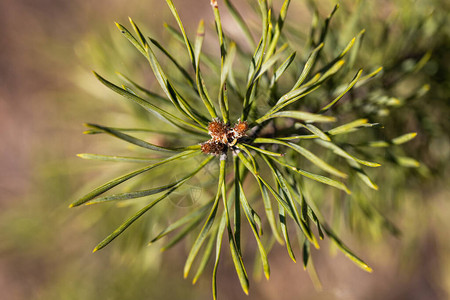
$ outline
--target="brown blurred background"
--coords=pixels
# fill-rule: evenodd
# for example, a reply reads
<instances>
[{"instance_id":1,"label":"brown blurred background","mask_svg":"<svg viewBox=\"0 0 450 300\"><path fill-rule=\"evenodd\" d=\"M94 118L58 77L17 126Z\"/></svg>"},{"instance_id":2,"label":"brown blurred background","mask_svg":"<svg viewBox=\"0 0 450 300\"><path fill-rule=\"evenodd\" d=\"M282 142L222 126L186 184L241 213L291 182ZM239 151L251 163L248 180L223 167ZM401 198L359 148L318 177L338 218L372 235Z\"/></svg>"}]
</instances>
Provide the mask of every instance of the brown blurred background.
<instances>
[{"instance_id":1,"label":"brown blurred background","mask_svg":"<svg viewBox=\"0 0 450 300\"><path fill-rule=\"evenodd\" d=\"M102 228L100 220L108 211L70 210L66 207L74 199L89 173L95 174L97 165L82 164L74 154L98 150L92 138L82 135L82 123L89 121L101 122L110 118L106 110L117 116L120 109L90 73L92 69L111 73L116 68L126 68L127 60L117 55L116 37L120 39L113 22L126 22L128 16L132 16L157 36L164 37L162 22L174 22L163 0L144 1L134 0L65 1L43 0L2 0L0 6L0 299L14 300L19 299L211 299L209 270L195 286L182 278L182 268L186 255L184 246L176 247L161 256L157 247L139 248L125 255L113 245L97 254L90 251L112 228ZM406 204L399 226L411 229L400 238L388 237L379 242L360 243L349 234L344 235L350 246L373 266L374 273L368 274L359 269L341 254L330 255L325 242L322 251L313 253L318 272L323 284L323 291L317 292L301 264L290 261L283 247L277 246L270 254L272 276L269 281L251 279L250 297L242 293L228 256L219 273L219 299L450 299L450 240L448 236L450 207L448 190L432 191L419 195L404 194ZM192 29L201 17L211 23L212 15L208 0L174 0L186 27ZM300 8L290 11L290 20L295 20ZM428 195L430 201L421 201L424 195ZM107 58L115 58L111 64Z\"/></svg>"}]
</instances>

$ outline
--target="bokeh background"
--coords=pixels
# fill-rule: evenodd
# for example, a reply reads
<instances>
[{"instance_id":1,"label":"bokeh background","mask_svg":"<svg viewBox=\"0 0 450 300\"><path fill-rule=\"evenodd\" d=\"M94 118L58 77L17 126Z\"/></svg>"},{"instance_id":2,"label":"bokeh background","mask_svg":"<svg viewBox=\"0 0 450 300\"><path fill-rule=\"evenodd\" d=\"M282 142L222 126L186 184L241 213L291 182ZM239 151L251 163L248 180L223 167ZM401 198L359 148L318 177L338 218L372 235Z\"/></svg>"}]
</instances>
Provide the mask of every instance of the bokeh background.
<instances>
[{"instance_id":1,"label":"bokeh background","mask_svg":"<svg viewBox=\"0 0 450 300\"><path fill-rule=\"evenodd\" d=\"M72 0L2 0L0 6L0 299L211 299L209 271L195 286L182 278L182 268L186 255L186 245L180 245L160 255L158 246L145 247L129 238L128 243L114 244L93 255L91 249L123 220L124 215L110 214L109 209L67 209L70 203L108 175L116 168L81 161L75 154L83 152L105 153L109 141L82 135L84 121L105 124L127 119L134 112L98 83L89 70L95 70L107 75L119 70L143 75L151 86L153 80L144 69L149 68L127 44L117 31L113 22L127 23L127 16L132 16L146 31L163 40L170 38L161 25L165 22L174 23L164 0L102 0L94 1ZM394 221L403 234L396 236L385 234L377 239L362 239L343 227L341 233L349 245L374 268L373 274L363 272L341 254L328 252L326 241L322 250L312 253L323 287L319 293L300 263L293 264L282 246L275 247L269 255L272 271L270 280L252 278L249 297L242 293L230 259L226 257L219 270L219 299L450 299L450 196L448 176L449 140L448 130L449 92L449 28L435 28L436 36L433 45L433 63L425 77L433 92L419 101L424 108L431 105L442 114L438 121L430 117L431 122L442 122L441 132L429 130L431 144L419 145L420 153L409 153L429 166L427 174L415 174L404 190L392 191L401 207L394 215ZM380 1L373 11L380 23L398 15L403 25L394 28L399 36L416 17L443 18L448 26L449 6L445 1ZM173 0L191 35L200 17L211 25L213 18L208 0ZM312 18L302 1L292 1L288 22L307 26ZM321 15L325 16L333 6L332 1L320 1ZM354 1L343 1L342 9L352 12ZM233 30L231 18L224 12L224 22ZM369 24L366 31L376 31L376 24ZM243 5L243 14L250 9ZM408 47L418 47L412 42Z\"/></svg>"}]
</instances>

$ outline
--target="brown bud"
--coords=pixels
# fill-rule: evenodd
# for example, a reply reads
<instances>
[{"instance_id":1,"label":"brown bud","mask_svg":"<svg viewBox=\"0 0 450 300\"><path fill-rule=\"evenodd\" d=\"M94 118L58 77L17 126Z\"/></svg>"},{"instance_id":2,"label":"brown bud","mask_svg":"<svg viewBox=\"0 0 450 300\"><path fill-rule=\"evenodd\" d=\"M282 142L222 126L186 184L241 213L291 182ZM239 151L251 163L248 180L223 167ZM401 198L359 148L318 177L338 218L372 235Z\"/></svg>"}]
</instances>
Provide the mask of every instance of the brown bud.
<instances>
[{"instance_id":1,"label":"brown bud","mask_svg":"<svg viewBox=\"0 0 450 300\"><path fill-rule=\"evenodd\" d=\"M229 126L225 124L219 119L217 118L208 124L208 127L209 133L213 140L218 142L222 142L226 143L227 139L227 134L229 130Z\"/></svg>"},{"instance_id":2,"label":"brown bud","mask_svg":"<svg viewBox=\"0 0 450 300\"><path fill-rule=\"evenodd\" d=\"M225 153L227 149L227 147L225 144L218 142L212 141L214 140L209 140L201 145L201 149L203 153L208 154L219 155Z\"/></svg>"},{"instance_id":3,"label":"brown bud","mask_svg":"<svg viewBox=\"0 0 450 300\"><path fill-rule=\"evenodd\" d=\"M239 121L234 127L233 129L236 135L236 138L239 138L245 135L245 133L248 129L248 123L245 121Z\"/></svg>"}]
</instances>

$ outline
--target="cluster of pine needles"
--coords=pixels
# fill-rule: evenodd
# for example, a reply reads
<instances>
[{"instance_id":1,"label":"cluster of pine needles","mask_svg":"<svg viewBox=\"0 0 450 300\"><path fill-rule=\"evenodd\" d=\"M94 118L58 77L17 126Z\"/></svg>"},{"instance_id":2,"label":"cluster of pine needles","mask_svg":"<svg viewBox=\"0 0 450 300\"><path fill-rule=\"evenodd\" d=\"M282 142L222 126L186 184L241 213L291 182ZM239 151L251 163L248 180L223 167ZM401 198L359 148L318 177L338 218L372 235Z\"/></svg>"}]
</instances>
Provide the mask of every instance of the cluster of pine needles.
<instances>
[{"instance_id":1,"label":"cluster of pine needles","mask_svg":"<svg viewBox=\"0 0 450 300\"><path fill-rule=\"evenodd\" d=\"M311 247L319 248L319 241L328 236L343 253L365 271L371 272L371 268L345 245L327 223L315 200L310 197L307 186L318 182L315 188L331 187L342 194L352 194L345 181L349 178L356 178L359 183L375 191L378 187L365 172L364 168L376 168L381 164L359 157L370 152L372 148L393 146L407 142L414 137L414 133L405 134L391 141L359 141L353 138L357 133L379 128L380 124L370 122L365 117L342 121L333 108L352 90L363 87L380 72L382 67L366 73L361 69L352 74L347 56L353 57L364 32L360 32L331 58L322 57L330 21L338 7L312 32L306 55L296 60L296 52L283 32L290 1L285 0L277 16L266 0L257 0L261 21L260 40L255 44L249 25L229 0L223 2L244 33L246 46L254 47L254 53L247 53L246 48L226 36L223 30L217 1L211 0L221 57L202 53L205 30L204 22L200 20L194 42L189 39L178 13L171 0L166 0L179 28L168 27L171 33L186 47L190 70L185 68L170 51L152 38L146 38L134 21L130 20L133 33L122 25L116 24L121 33L147 60L162 91L163 96L148 90L125 76L120 76L126 84L119 86L95 73L98 80L108 88L145 109L154 117L179 133L174 141L171 135L166 137L174 147L157 145L130 134L134 131L158 132L151 121L147 129L129 129L87 124L90 133L106 133L131 144L162 155L156 162L142 157L123 157L88 154L80 154L82 158L147 163L144 167L109 181L72 203L71 207L87 204L127 201L159 194L102 241L93 251L100 250L125 231L128 227L192 178L199 175L208 164L218 164L214 196L192 206L191 211L165 228L149 242L153 243L175 231L179 232L169 244L173 245L189 234L196 234L184 268L184 276L188 277L198 257L197 271L192 279L195 283L206 267L215 248L212 283L214 299L217 295L216 276L226 231L226 241L243 291L248 294L249 280L243 257L242 234L253 235L264 274L269 279L270 273L268 253L274 240L284 244L290 257L296 262L294 239L298 241L305 269L311 265ZM125 182L166 164L185 170L186 161L199 157L203 158L180 179L157 187L108 195L104 193ZM155 54L157 48L180 72L182 80L173 80L171 73L166 74ZM329 89L332 97L309 106L307 100L316 90ZM202 70L206 67L216 76L203 76ZM244 218L248 224L248 232L241 231ZM217 95L212 98L210 90L217 90ZM238 72L243 66L247 67L246 72ZM328 162L330 155L337 157Z\"/></svg>"}]
</instances>

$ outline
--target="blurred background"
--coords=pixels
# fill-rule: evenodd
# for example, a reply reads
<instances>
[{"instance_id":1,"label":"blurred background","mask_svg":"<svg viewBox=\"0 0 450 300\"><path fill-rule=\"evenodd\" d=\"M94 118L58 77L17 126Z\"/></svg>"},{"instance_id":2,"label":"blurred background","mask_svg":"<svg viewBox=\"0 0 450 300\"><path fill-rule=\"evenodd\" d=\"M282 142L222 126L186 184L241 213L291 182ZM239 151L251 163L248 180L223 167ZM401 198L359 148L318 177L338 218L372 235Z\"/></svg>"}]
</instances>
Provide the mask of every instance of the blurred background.
<instances>
[{"instance_id":1,"label":"blurred background","mask_svg":"<svg viewBox=\"0 0 450 300\"><path fill-rule=\"evenodd\" d=\"M112 245L93 255L91 250L128 215L109 214L109 209L68 209L69 203L106 178L118 167L82 161L76 157L77 152L107 153L109 140L83 135L83 123L117 124L118 120L128 121L133 110L99 84L90 71L95 70L108 76L118 71L141 76L151 87L153 83L146 62L125 42L112 22L126 23L129 15L147 32L163 41L169 40L170 35L164 30L163 23L175 24L164 0L101 0L95 1L5 0L0 2L0 157L0 299L211 299L209 269L195 286L183 279L182 270L186 256L186 245L182 244L161 254L157 245L147 247L123 236L124 242ZM418 141L405 151L424 165L422 171L400 174L399 185L387 185L382 194L395 198L397 210L389 215L402 234L395 236L385 232L377 237L365 237L344 226L339 230L346 242L373 267L374 272L369 274L362 271L340 253L329 252L326 240L321 250L313 253L318 274L322 282L322 291L317 291L301 264L291 262L283 246L275 246L269 256L272 272L270 280L251 278L250 296L242 293L230 259L226 254L219 271L219 299L450 299L450 233L449 147L450 44L448 15L450 11L448 1L377 1L377 5L364 1L341 1L342 16L337 15L336 27L343 23L354 12L367 15L366 34L368 48L361 60L378 59L383 66L407 68L408 60L418 58L429 52L431 57L415 78L430 86L430 92L414 101L403 124L419 132ZM191 37L201 17L212 28L212 13L208 0L173 0ZM306 33L312 17L304 1L293 1L287 18L291 26L303 26ZM317 1L320 17L326 16L333 7L333 1ZM247 2L241 5L235 1L242 14L251 14L250 22L258 23ZM231 17L223 10L224 31L234 34ZM205 47L214 49L214 39L207 39ZM399 94L410 86L408 81L399 88ZM357 11L363 2L365 11ZM273 1L276 8L283 1ZM379 175L391 178L392 174Z\"/></svg>"}]
</instances>

